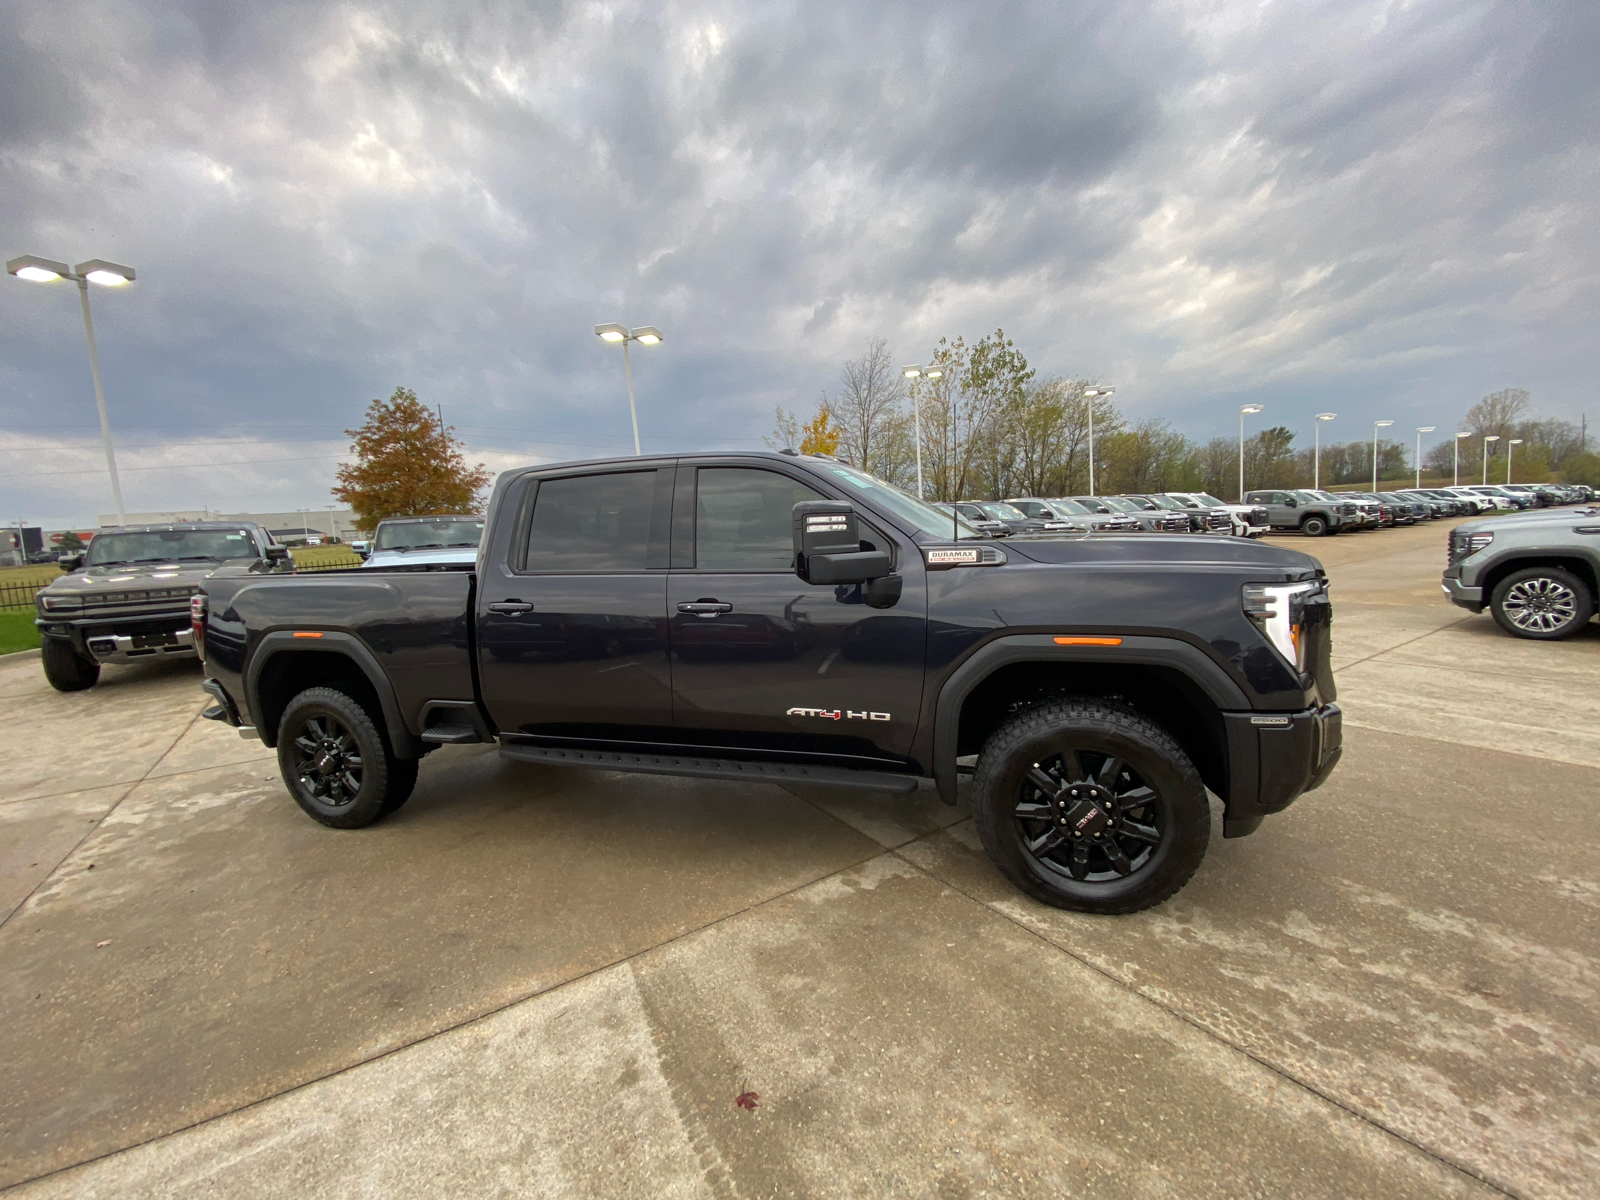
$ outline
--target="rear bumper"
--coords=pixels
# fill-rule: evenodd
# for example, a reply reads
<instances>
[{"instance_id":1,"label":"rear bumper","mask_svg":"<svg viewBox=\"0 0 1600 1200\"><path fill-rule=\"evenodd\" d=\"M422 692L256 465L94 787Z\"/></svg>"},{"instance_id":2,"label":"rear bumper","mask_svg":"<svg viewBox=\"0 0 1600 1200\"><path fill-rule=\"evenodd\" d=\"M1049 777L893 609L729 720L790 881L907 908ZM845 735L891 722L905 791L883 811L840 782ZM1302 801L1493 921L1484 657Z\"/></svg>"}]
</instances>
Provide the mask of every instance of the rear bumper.
<instances>
[{"instance_id":1,"label":"rear bumper","mask_svg":"<svg viewBox=\"0 0 1600 1200\"><path fill-rule=\"evenodd\" d=\"M1267 815L1282 811L1303 794L1323 785L1342 755L1342 712L1336 704L1326 704L1296 713L1226 713L1230 758L1230 794L1225 807L1224 837L1243 837L1255 831Z\"/></svg>"}]
</instances>

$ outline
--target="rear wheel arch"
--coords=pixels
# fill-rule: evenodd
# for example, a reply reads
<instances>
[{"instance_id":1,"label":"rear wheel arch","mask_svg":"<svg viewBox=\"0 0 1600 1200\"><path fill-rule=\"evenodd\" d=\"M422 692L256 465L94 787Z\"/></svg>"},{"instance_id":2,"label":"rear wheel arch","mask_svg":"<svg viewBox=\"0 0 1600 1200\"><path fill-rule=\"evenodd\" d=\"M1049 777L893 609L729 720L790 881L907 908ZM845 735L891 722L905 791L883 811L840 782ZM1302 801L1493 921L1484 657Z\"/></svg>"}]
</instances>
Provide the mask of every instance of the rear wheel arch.
<instances>
[{"instance_id":1,"label":"rear wheel arch","mask_svg":"<svg viewBox=\"0 0 1600 1200\"><path fill-rule=\"evenodd\" d=\"M330 687L344 692L362 704L386 735L395 754L402 758L416 757L419 748L403 721L392 687L369 650L350 635L326 633L307 647L311 639L293 639L291 632L283 631L267 635L252 657L245 680L249 708L264 743L275 746L280 718L293 698L310 687Z\"/></svg>"}]
</instances>

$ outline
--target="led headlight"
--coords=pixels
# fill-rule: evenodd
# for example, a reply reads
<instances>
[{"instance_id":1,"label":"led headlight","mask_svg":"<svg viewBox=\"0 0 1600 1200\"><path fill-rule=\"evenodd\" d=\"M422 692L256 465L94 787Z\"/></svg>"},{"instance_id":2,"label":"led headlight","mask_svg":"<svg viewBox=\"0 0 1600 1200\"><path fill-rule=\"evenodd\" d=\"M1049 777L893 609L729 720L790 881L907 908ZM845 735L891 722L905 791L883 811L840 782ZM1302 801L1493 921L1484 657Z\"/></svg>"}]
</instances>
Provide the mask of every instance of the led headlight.
<instances>
[{"instance_id":1,"label":"led headlight","mask_svg":"<svg viewBox=\"0 0 1600 1200\"><path fill-rule=\"evenodd\" d=\"M1247 584L1242 590L1242 604L1244 611L1263 632L1268 640L1286 661L1298 671L1305 670L1304 618L1301 609L1303 599L1319 589L1320 585L1313 581L1291 584Z\"/></svg>"},{"instance_id":2,"label":"led headlight","mask_svg":"<svg viewBox=\"0 0 1600 1200\"><path fill-rule=\"evenodd\" d=\"M41 595L40 598L43 609L48 612L55 612L80 609L84 606L82 596L53 595Z\"/></svg>"}]
</instances>

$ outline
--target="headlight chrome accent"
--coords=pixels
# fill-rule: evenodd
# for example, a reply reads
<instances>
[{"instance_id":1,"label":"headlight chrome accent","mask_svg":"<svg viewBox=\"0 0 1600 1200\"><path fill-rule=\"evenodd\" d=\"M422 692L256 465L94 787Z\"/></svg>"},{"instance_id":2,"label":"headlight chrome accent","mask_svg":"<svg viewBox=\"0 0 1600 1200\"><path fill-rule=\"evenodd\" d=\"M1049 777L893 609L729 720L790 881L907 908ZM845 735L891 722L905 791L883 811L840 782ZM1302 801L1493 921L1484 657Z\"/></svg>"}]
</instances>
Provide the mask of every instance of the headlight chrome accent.
<instances>
[{"instance_id":1,"label":"headlight chrome accent","mask_svg":"<svg viewBox=\"0 0 1600 1200\"><path fill-rule=\"evenodd\" d=\"M1246 584L1242 590L1242 605L1246 614L1262 631L1284 660L1298 672L1305 671L1305 655L1304 622L1301 610L1303 599L1319 590L1322 585L1314 580L1290 584Z\"/></svg>"}]
</instances>

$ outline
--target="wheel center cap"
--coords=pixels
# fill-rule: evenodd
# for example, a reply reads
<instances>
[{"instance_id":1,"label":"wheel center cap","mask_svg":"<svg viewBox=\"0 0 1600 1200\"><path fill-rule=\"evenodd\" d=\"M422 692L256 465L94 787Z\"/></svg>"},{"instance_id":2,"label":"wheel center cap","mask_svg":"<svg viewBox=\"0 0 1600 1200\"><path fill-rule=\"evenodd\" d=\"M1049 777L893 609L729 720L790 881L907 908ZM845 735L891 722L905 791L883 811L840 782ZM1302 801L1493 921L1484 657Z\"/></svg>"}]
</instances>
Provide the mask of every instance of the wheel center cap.
<instances>
[{"instance_id":1,"label":"wheel center cap","mask_svg":"<svg viewBox=\"0 0 1600 1200\"><path fill-rule=\"evenodd\" d=\"M1111 824L1110 805L1096 785L1079 783L1070 787L1062 798L1065 802L1065 807L1059 811L1062 828L1076 838L1092 839L1103 832Z\"/></svg>"},{"instance_id":2,"label":"wheel center cap","mask_svg":"<svg viewBox=\"0 0 1600 1200\"><path fill-rule=\"evenodd\" d=\"M335 750L325 750L319 756L316 764L319 771L325 775L334 773L338 766L341 758L340 754Z\"/></svg>"}]
</instances>

